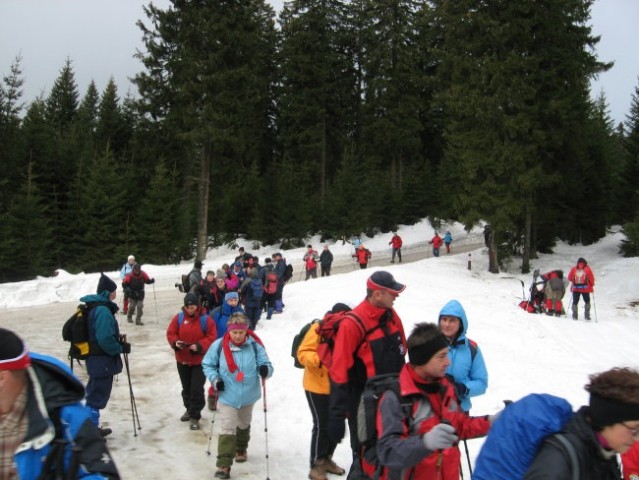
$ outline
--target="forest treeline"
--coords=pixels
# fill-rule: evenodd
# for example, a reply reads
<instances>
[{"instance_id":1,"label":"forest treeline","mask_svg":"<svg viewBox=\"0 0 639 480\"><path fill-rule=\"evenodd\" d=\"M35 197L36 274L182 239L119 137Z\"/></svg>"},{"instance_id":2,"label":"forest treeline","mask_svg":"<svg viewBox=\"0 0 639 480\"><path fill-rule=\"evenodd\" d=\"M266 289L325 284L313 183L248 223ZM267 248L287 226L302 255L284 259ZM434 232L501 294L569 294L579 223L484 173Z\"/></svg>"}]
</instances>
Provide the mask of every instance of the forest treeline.
<instances>
[{"instance_id":1,"label":"forest treeline","mask_svg":"<svg viewBox=\"0 0 639 480\"><path fill-rule=\"evenodd\" d=\"M497 272L501 258L516 252L525 273L537 252L550 250L557 239L587 244L601 239L609 225L622 224L630 240L624 245L627 254L637 254L639 235L639 87L631 99L626 123L613 125L603 92L594 100L589 93L589 80L612 66L596 56L597 38L588 26L591 0L484 0L351 0L303 0L286 2L278 17L266 1L174 0L167 10L149 4L138 24L144 38L139 71L134 77L137 94L121 98L113 80L100 92L94 83L79 93L71 59L63 65L49 93L27 103L22 97L23 76L18 55L3 79L0 96L0 281L22 280L60 268L73 272L117 268L131 252L143 263L168 263L205 255L206 247L245 236L263 244L298 245L309 235L319 233L327 240L386 230L427 217L461 221L469 228L483 220L491 225L490 271Z\"/></svg>"}]
</instances>

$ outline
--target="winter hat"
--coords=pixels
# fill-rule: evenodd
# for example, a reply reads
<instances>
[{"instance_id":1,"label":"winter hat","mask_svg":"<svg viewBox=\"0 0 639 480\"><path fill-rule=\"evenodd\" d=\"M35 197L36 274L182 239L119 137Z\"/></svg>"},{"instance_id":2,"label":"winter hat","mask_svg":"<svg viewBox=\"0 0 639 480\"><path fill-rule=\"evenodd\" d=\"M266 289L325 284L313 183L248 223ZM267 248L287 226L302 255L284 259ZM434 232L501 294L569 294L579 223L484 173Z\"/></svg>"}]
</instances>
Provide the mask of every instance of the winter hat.
<instances>
[{"instance_id":1,"label":"winter hat","mask_svg":"<svg viewBox=\"0 0 639 480\"><path fill-rule=\"evenodd\" d=\"M115 291L117 288L117 284L103 273L102 272L97 286L97 293L100 294L106 290L110 293Z\"/></svg>"},{"instance_id":2,"label":"winter hat","mask_svg":"<svg viewBox=\"0 0 639 480\"><path fill-rule=\"evenodd\" d=\"M199 304L199 298L196 294L192 293L187 293L184 298L184 306L191 306L195 305L198 306Z\"/></svg>"},{"instance_id":3,"label":"winter hat","mask_svg":"<svg viewBox=\"0 0 639 480\"><path fill-rule=\"evenodd\" d=\"M408 350L409 362L413 365L424 365L438 352L443 349L449 347L449 342L443 334L439 333L427 342L410 348Z\"/></svg>"},{"instance_id":4,"label":"winter hat","mask_svg":"<svg viewBox=\"0 0 639 480\"><path fill-rule=\"evenodd\" d=\"M345 303L339 302L338 302L331 308L330 313L347 312L352 310L352 307Z\"/></svg>"},{"instance_id":5,"label":"winter hat","mask_svg":"<svg viewBox=\"0 0 639 480\"><path fill-rule=\"evenodd\" d=\"M203 262L200 260L196 260L194 263L194 268L197 269L201 269L203 265Z\"/></svg>"},{"instance_id":6,"label":"winter hat","mask_svg":"<svg viewBox=\"0 0 639 480\"><path fill-rule=\"evenodd\" d=\"M31 363L26 344L14 332L0 327L0 370L21 370L29 367Z\"/></svg>"},{"instance_id":7,"label":"winter hat","mask_svg":"<svg viewBox=\"0 0 639 480\"><path fill-rule=\"evenodd\" d=\"M235 299L239 301L239 296L237 292L229 292L225 294L224 301L226 302L231 299Z\"/></svg>"},{"instance_id":8,"label":"winter hat","mask_svg":"<svg viewBox=\"0 0 639 480\"><path fill-rule=\"evenodd\" d=\"M216 278L226 279L226 274L224 270L222 269L218 269L216 274Z\"/></svg>"},{"instance_id":9,"label":"winter hat","mask_svg":"<svg viewBox=\"0 0 639 480\"><path fill-rule=\"evenodd\" d=\"M634 421L639 420L639 403L628 403L615 399L604 397L591 392L589 404L589 412L593 425L600 428L627 421Z\"/></svg>"},{"instance_id":10,"label":"winter hat","mask_svg":"<svg viewBox=\"0 0 639 480\"><path fill-rule=\"evenodd\" d=\"M127 260L129 261L127 262L131 262L131 261L135 262L135 257L133 255L129 255Z\"/></svg>"},{"instance_id":11,"label":"winter hat","mask_svg":"<svg viewBox=\"0 0 639 480\"><path fill-rule=\"evenodd\" d=\"M210 274L211 275L215 276L215 272L211 270L208 270L206 273L207 278Z\"/></svg>"},{"instance_id":12,"label":"winter hat","mask_svg":"<svg viewBox=\"0 0 639 480\"><path fill-rule=\"evenodd\" d=\"M367 281L367 290L385 290L397 295L403 291L406 287L405 285L395 281L393 275L386 271L379 271L372 274Z\"/></svg>"},{"instance_id":13,"label":"winter hat","mask_svg":"<svg viewBox=\"0 0 639 480\"><path fill-rule=\"evenodd\" d=\"M584 265L582 266L586 266L587 265L587 261L582 257L580 257L577 262L577 265L582 264Z\"/></svg>"}]
</instances>

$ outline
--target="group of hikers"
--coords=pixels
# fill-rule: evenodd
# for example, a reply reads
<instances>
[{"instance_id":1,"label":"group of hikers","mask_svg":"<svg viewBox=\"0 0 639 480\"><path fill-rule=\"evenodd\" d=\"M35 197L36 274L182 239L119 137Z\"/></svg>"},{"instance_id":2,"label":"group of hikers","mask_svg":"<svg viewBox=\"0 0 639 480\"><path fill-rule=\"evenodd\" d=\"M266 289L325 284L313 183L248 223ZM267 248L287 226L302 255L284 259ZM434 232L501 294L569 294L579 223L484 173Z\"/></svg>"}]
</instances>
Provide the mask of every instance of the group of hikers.
<instances>
[{"instance_id":1,"label":"group of hikers","mask_svg":"<svg viewBox=\"0 0 639 480\"><path fill-rule=\"evenodd\" d=\"M441 309L435 323L417 323L407 337L394 304L406 287L386 271L376 271L366 279L366 297L354 308L338 302L303 337L295 356L304 368L303 385L313 422L310 438L309 479L327 480L329 474L342 475L347 471L332 459L348 425L352 458L347 479L459 479L462 474L459 442L487 435L509 416L509 406L491 415L471 416L471 398L486 393L489 373L480 347L467 336L469 321L461 302L451 299ZM120 478L103 438L111 431L100 427L100 412L109 401L114 376L121 372L131 349L115 318L117 284L101 273L95 294L82 297L81 301L92 306L88 319L91 353L85 362L89 379L85 388L73 375L68 367L55 359L29 352L24 341L10 330L0 329L0 428L4 446L0 451L1 478L46 479L46 473L72 478ZM253 409L274 371L265 347L254 331L259 315L281 306L286 260L277 252L260 267L258 259L241 251L235 262L201 278L202 262L195 262L180 311L170 319L166 332L167 343L174 350L184 412L179 419L197 431L206 402L205 383L210 382L208 408L215 411L219 427L215 478L230 478L233 462L247 462ZM632 456L639 439L639 372L622 367L590 376L589 401L532 451L522 479L629 479L633 471ZM373 410L373 442L363 406L373 382L390 377L396 386L378 392ZM478 461L498 478L515 478L497 475L504 461L481 450ZM266 301L251 307L252 281L260 280ZM321 324L335 321L330 346L330 356L326 356ZM281 272L274 294L266 294L270 271ZM620 469L616 454L623 454L624 477ZM247 311L255 307L258 316Z\"/></svg>"}]
</instances>

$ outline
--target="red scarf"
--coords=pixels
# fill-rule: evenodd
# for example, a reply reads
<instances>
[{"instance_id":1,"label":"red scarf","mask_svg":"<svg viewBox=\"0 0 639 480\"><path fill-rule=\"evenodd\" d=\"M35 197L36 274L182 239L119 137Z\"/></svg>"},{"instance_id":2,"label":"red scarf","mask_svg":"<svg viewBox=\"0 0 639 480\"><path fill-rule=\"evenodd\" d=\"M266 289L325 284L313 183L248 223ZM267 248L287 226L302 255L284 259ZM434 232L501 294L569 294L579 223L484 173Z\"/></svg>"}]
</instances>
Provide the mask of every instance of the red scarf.
<instances>
[{"instance_id":1,"label":"red scarf","mask_svg":"<svg viewBox=\"0 0 639 480\"><path fill-rule=\"evenodd\" d=\"M238 368L233 357L230 347L231 340L230 339L230 333L227 331L224 336L222 341L226 362L230 373L234 373ZM250 335L256 342L262 346L264 345L260 338L251 330L247 330L247 337L245 337L244 344Z\"/></svg>"}]
</instances>

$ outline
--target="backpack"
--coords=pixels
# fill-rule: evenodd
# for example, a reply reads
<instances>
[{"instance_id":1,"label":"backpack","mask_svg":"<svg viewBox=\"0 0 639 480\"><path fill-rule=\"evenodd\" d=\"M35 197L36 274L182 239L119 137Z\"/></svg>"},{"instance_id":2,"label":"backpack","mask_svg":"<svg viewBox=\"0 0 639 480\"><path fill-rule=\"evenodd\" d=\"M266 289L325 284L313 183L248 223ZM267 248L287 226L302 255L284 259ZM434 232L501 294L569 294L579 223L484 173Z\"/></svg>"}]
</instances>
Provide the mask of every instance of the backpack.
<instances>
[{"instance_id":1,"label":"backpack","mask_svg":"<svg viewBox=\"0 0 639 480\"><path fill-rule=\"evenodd\" d=\"M92 349L89 342L89 318L92 310L98 304L94 303L86 304L78 304L75 312L64 324L62 328L62 337L64 341L70 342L70 346L68 356L71 361L71 369L73 364L73 360L83 360L88 357Z\"/></svg>"},{"instance_id":2,"label":"backpack","mask_svg":"<svg viewBox=\"0 0 639 480\"><path fill-rule=\"evenodd\" d=\"M547 394L530 394L508 406L492 426L477 458L472 480L517 480L523 478L534 459L538 450L545 441L551 442L563 450L570 460L574 479L579 479L579 465L574 448L563 434L553 435L561 430L573 415L572 407L565 399Z\"/></svg>"},{"instance_id":3,"label":"backpack","mask_svg":"<svg viewBox=\"0 0 639 480\"><path fill-rule=\"evenodd\" d=\"M351 311L342 311L335 313L327 313L319 324L318 331L320 338L320 342L317 349L318 355L322 364L329 368L331 367L335 336L342 321L347 317L353 318L365 333L361 343L363 343L368 335L373 331L381 327L382 322L367 332L361 319Z\"/></svg>"},{"instance_id":4,"label":"backpack","mask_svg":"<svg viewBox=\"0 0 639 480\"><path fill-rule=\"evenodd\" d=\"M190 275L190 271L188 274L182 274L181 277L181 285L178 286L179 291L183 293L188 293L190 289L190 283L189 279Z\"/></svg>"},{"instance_id":5,"label":"backpack","mask_svg":"<svg viewBox=\"0 0 639 480\"><path fill-rule=\"evenodd\" d=\"M276 271L270 270L272 271L267 272L265 279L266 283L264 289L266 294L275 294L277 290L277 286L278 280Z\"/></svg>"},{"instance_id":6,"label":"backpack","mask_svg":"<svg viewBox=\"0 0 639 480\"><path fill-rule=\"evenodd\" d=\"M584 269L576 269L574 277L573 282L575 286L582 286L587 285L588 281L586 273Z\"/></svg>"},{"instance_id":7,"label":"backpack","mask_svg":"<svg viewBox=\"0 0 639 480\"><path fill-rule=\"evenodd\" d=\"M255 279L251 280L249 285L251 294L252 294L252 298L258 299L262 297L264 292L263 288L262 283L259 279Z\"/></svg>"},{"instance_id":8,"label":"backpack","mask_svg":"<svg viewBox=\"0 0 639 480\"><path fill-rule=\"evenodd\" d=\"M291 355L294 360L294 366L297 368L304 369L304 367L299 361L297 355L299 347L305 336L312 325L322 322L318 319L316 319L311 322L306 323L294 337L292 342L291 349Z\"/></svg>"},{"instance_id":9,"label":"backpack","mask_svg":"<svg viewBox=\"0 0 639 480\"><path fill-rule=\"evenodd\" d=\"M283 274L282 277L282 279L286 282L290 280L293 276L293 268L292 264L287 264Z\"/></svg>"},{"instance_id":10,"label":"backpack","mask_svg":"<svg viewBox=\"0 0 639 480\"><path fill-rule=\"evenodd\" d=\"M201 329L203 334L206 335L207 329L207 314L204 314L200 316L200 321ZM178 320L177 318L178 326L178 331L181 326L184 320L184 312L180 312L178 315Z\"/></svg>"}]
</instances>

